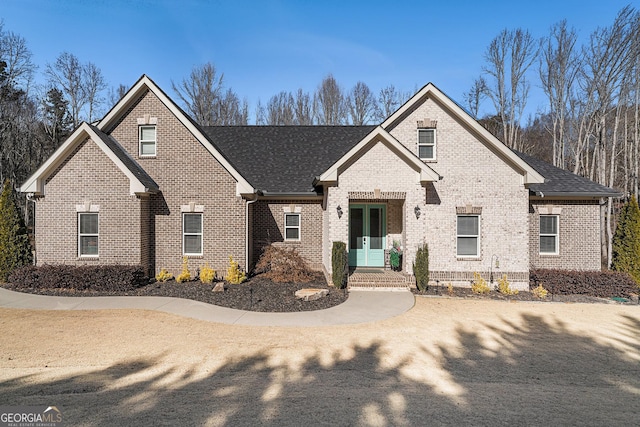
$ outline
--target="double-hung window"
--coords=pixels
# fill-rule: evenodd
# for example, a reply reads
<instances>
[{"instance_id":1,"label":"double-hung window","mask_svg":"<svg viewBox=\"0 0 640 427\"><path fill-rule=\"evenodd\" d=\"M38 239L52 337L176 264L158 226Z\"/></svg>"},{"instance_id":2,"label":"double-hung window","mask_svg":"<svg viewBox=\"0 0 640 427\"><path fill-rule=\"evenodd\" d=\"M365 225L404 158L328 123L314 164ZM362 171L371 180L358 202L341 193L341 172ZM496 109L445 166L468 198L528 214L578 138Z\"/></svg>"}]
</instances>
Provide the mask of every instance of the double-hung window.
<instances>
[{"instance_id":1,"label":"double-hung window","mask_svg":"<svg viewBox=\"0 0 640 427\"><path fill-rule=\"evenodd\" d=\"M436 129L428 128L430 129L418 129L418 157L423 160L435 160L436 156Z\"/></svg>"},{"instance_id":2,"label":"double-hung window","mask_svg":"<svg viewBox=\"0 0 640 427\"><path fill-rule=\"evenodd\" d=\"M285 240L291 240L295 241L300 240L300 213L285 213L285 228L284 226L285 234Z\"/></svg>"},{"instance_id":3,"label":"double-hung window","mask_svg":"<svg viewBox=\"0 0 640 427\"><path fill-rule=\"evenodd\" d=\"M99 254L99 234L98 213L78 213L78 255L81 257L97 257Z\"/></svg>"},{"instance_id":4,"label":"double-hung window","mask_svg":"<svg viewBox=\"0 0 640 427\"><path fill-rule=\"evenodd\" d=\"M480 219L479 215L457 215L457 256L464 258L478 258L480 255Z\"/></svg>"},{"instance_id":5,"label":"double-hung window","mask_svg":"<svg viewBox=\"0 0 640 427\"><path fill-rule=\"evenodd\" d=\"M156 125L144 125L139 127L139 150L140 156L156 156Z\"/></svg>"},{"instance_id":6,"label":"double-hung window","mask_svg":"<svg viewBox=\"0 0 640 427\"><path fill-rule=\"evenodd\" d=\"M203 213L183 213L183 255L201 256L203 255Z\"/></svg>"},{"instance_id":7,"label":"double-hung window","mask_svg":"<svg viewBox=\"0 0 640 427\"><path fill-rule=\"evenodd\" d=\"M540 215L540 225L539 250L540 254L551 255L559 254L559 235L558 231L559 215Z\"/></svg>"}]
</instances>

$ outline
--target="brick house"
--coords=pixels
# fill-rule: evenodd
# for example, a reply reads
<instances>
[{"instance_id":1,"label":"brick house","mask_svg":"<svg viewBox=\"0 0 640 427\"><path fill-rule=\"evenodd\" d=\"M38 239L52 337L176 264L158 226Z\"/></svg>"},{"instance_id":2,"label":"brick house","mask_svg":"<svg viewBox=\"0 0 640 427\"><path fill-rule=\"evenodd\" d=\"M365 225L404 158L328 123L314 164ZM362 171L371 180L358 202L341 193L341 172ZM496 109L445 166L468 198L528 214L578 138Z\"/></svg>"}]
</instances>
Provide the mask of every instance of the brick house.
<instances>
[{"instance_id":1,"label":"brick house","mask_svg":"<svg viewBox=\"0 0 640 427\"><path fill-rule=\"evenodd\" d=\"M149 78L143 75L121 100L95 125L83 123L20 189L36 202L35 238L37 264L142 264L153 274L164 267L177 275L184 255L194 268L207 263L219 272L226 271L229 255L249 270L265 245L271 243L295 248L317 269L330 273L332 241L347 242L350 267L385 268L387 252L396 241L403 249L402 270L410 275L417 248L425 242L429 246L431 279L467 286L474 272L506 274L515 287L527 288L530 267L600 270L600 199L619 196L616 191L507 148L431 83L424 87L379 126L248 126L202 127L195 123Z\"/></svg>"}]
</instances>

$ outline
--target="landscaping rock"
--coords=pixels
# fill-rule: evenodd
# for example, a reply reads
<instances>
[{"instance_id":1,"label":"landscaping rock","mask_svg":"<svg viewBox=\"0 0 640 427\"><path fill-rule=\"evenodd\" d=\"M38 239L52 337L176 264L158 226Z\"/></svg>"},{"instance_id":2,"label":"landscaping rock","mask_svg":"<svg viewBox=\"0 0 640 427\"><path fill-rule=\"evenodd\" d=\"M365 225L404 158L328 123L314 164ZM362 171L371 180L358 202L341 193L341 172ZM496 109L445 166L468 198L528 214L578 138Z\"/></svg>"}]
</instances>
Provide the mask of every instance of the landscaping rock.
<instances>
[{"instance_id":1,"label":"landscaping rock","mask_svg":"<svg viewBox=\"0 0 640 427\"><path fill-rule=\"evenodd\" d=\"M326 296L330 292L326 289L304 288L306 289L301 289L295 292L295 297L304 301L314 301Z\"/></svg>"},{"instance_id":2,"label":"landscaping rock","mask_svg":"<svg viewBox=\"0 0 640 427\"><path fill-rule=\"evenodd\" d=\"M224 287L224 283L222 282L219 283L218 282L212 290L214 292L224 292L225 288Z\"/></svg>"}]
</instances>

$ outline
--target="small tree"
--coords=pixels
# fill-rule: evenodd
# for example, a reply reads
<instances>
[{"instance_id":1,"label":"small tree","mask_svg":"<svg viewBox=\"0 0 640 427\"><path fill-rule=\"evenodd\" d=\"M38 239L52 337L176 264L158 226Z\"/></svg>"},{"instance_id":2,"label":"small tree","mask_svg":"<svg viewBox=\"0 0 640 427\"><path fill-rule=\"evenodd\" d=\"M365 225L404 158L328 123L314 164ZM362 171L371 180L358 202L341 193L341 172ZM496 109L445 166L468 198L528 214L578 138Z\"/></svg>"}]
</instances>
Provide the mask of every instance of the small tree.
<instances>
[{"instance_id":1,"label":"small tree","mask_svg":"<svg viewBox=\"0 0 640 427\"><path fill-rule=\"evenodd\" d=\"M32 257L31 248L26 228L17 208L14 197L10 181L6 179L0 198L0 281L4 282L12 271L18 268L32 263Z\"/></svg>"},{"instance_id":2,"label":"small tree","mask_svg":"<svg viewBox=\"0 0 640 427\"><path fill-rule=\"evenodd\" d=\"M630 200L623 206L613 239L612 269L616 271L626 272L630 274L640 287L640 209L634 195Z\"/></svg>"},{"instance_id":3,"label":"small tree","mask_svg":"<svg viewBox=\"0 0 640 427\"><path fill-rule=\"evenodd\" d=\"M415 261L413 265L413 269L416 280L416 285L420 291L425 291L428 289L429 277L429 256L428 247L425 243L424 245L418 248L416 255Z\"/></svg>"},{"instance_id":4,"label":"small tree","mask_svg":"<svg viewBox=\"0 0 640 427\"><path fill-rule=\"evenodd\" d=\"M339 289L346 287L348 272L348 261L346 248L346 244L343 242L333 242L332 251L332 281L335 287Z\"/></svg>"}]
</instances>

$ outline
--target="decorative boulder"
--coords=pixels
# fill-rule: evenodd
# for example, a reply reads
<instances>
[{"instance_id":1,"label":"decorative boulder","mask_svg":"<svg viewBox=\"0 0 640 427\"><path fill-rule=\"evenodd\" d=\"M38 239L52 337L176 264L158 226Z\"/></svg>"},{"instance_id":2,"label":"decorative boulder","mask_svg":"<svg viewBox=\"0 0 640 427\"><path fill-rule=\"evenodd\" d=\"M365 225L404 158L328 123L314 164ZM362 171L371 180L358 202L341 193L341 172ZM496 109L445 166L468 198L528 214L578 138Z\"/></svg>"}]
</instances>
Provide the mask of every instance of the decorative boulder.
<instances>
[{"instance_id":1,"label":"decorative boulder","mask_svg":"<svg viewBox=\"0 0 640 427\"><path fill-rule=\"evenodd\" d=\"M225 288L224 287L224 283L222 282L218 282L212 290L214 292L224 292Z\"/></svg>"},{"instance_id":2,"label":"decorative boulder","mask_svg":"<svg viewBox=\"0 0 640 427\"><path fill-rule=\"evenodd\" d=\"M304 301L313 301L321 298L329 294L329 290L325 289L305 288L307 289L302 289L295 292L295 296L299 299L301 299Z\"/></svg>"}]
</instances>

